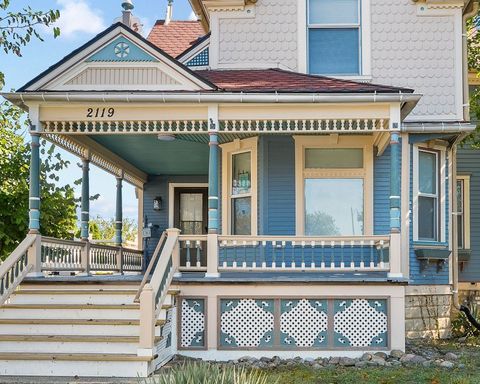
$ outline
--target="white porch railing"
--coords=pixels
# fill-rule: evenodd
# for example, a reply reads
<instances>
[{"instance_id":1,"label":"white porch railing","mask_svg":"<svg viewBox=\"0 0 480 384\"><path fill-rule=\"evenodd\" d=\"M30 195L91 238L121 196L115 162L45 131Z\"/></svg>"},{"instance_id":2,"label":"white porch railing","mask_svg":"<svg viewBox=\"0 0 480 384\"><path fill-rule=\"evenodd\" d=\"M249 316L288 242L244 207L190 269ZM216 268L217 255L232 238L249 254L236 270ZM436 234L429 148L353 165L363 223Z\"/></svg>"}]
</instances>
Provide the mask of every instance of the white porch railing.
<instances>
[{"instance_id":1,"label":"white porch railing","mask_svg":"<svg viewBox=\"0 0 480 384\"><path fill-rule=\"evenodd\" d=\"M218 236L219 248L219 260L218 271L306 271L325 272L340 271L344 272L353 271L390 271L389 259L390 236L329 237L263 236Z\"/></svg>"},{"instance_id":2,"label":"white porch railing","mask_svg":"<svg viewBox=\"0 0 480 384\"><path fill-rule=\"evenodd\" d=\"M205 272L207 269L207 235L180 235L178 239L179 240L180 256L180 263L179 270L183 272Z\"/></svg>"}]
</instances>

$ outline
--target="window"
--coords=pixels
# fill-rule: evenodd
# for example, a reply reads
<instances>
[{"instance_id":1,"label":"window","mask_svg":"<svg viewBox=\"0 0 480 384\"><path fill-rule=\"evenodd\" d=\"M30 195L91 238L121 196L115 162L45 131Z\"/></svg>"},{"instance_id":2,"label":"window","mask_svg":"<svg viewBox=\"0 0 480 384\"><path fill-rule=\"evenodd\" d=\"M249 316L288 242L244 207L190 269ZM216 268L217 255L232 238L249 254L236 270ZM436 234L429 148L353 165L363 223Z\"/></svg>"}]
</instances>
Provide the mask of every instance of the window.
<instances>
[{"instance_id":1,"label":"window","mask_svg":"<svg viewBox=\"0 0 480 384\"><path fill-rule=\"evenodd\" d=\"M349 137L342 137L336 146L328 142L328 138L320 137L305 137L295 137L296 148L297 208L297 235L316 236L357 236L372 233L372 181L373 165L371 138Z\"/></svg>"},{"instance_id":2,"label":"window","mask_svg":"<svg viewBox=\"0 0 480 384\"><path fill-rule=\"evenodd\" d=\"M457 176L457 195L456 193L457 201L457 243L459 249L470 249L470 176Z\"/></svg>"},{"instance_id":3,"label":"window","mask_svg":"<svg viewBox=\"0 0 480 384\"><path fill-rule=\"evenodd\" d=\"M313 74L336 75L359 75L361 71L361 9L360 0L308 0L308 6L307 15L308 33L307 41L308 47L308 58L309 72Z\"/></svg>"},{"instance_id":4,"label":"window","mask_svg":"<svg viewBox=\"0 0 480 384\"><path fill-rule=\"evenodd\" d=\"M222 184L222 211L227 213L222 215L222 221L223 233L234 235L256 235L257 227L256 173L257 167L257 138L238 140L222 145L222 178L229 181Z\"/></svg>"},{"instance_id":5,"label":"window","mask_svg":"<svg viewBox=\"0 0 480 384\"><path fill-rule=\"evenodd\" d=\"M445 242L445 234L443 230L445 227L445 186L446 179L445 170L445 148L440 146L436 146L432 148L422 148L415 145L414 154L414 178L413 182L414 204L414 240L428 242Z\"/></svg>"}]
</instances>

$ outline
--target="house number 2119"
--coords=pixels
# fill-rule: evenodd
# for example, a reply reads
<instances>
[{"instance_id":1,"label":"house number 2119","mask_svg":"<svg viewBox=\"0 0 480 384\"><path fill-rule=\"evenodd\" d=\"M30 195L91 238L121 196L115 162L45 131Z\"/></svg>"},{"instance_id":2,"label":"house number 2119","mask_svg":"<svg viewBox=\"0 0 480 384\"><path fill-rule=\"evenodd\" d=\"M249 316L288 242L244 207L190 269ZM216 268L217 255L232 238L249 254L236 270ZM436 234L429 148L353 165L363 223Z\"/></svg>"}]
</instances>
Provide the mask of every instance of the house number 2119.
<instances>
[{"instance_id":1,"label":"house number 2119","mask_svg":"<svg viewBox=\"0 0 480 384\"><path fill-rule=\"evenodd\" d=\"M88 108L87 111L86 117L89 118L96 118L101 117L99 118L109 117L113 117L115 112L115 108L109 107L111 108Z\"/></svg>"}]
</instances>

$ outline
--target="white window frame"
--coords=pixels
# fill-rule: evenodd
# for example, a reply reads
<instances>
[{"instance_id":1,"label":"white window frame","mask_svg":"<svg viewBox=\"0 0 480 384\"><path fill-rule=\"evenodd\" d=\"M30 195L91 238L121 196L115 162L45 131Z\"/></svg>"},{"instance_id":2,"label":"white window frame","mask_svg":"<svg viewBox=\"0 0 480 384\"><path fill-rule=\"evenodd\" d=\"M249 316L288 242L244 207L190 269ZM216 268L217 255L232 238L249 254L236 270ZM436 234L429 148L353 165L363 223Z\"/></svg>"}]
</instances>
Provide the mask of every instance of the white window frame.
<instances>
[{"instance_id":1,"label":"white window frame","mask_svg":"<svg viewBox=\"0 0 480 384\"><path fill-rule=\"evenodd\" d=\"M296 190L296 236L305 236L305 184L304 180L307 178L334 178L343 179L356 178L364 180L364 232L363 236L369 236L373 235L373 160L373 141L372 137L352 136L345 136L335 137L335 141L332 143L332 137L324 136L294 136L295 144L295 168ZM363 168L341 169L307 169L304 167L305 161L305 150L314 148L333 148L344 149L359 148L363 149Z\"/></svg>"},{"instance_id":2,"label":"white window frame","mask_svg":"<svg viewBox=\"0 0 480 384\"><path fill-rule=\"evenodd\" d=\"M446 171L447 167L446 160L446 146L435 145L415 144L413 148L413 239L415 242L436 244L447 242L446 233ZM438 154L437 171L437 211L437 240L420 239L418 232L418 199L421 195L419 191L419 153L422 151ZM423 194L426 196L431 197L431 195Z\"/></svg>"},{"instance_id":3,"label":"white window frame","mask_svg":"<svg viewBox=\"0 0 480 384\"><path fill-rule=\"evenodd\" d=\"M457 182L462 182L462 193L463 191L462 200L462 206L463 210L461 215L457 215L457 220L462 220L463 228L463 247L458 249L469 250L471 246L470 237L470 175L457 175ZM456 185L455 190L456 192Z\"/></svg>"},{"instance_id":4,"label":"white window frame","mask_svg":"<svg viewBox=\"0 0 480 384\"><path fill-rule=\"evenodd\" d=\"M359 66L360 73L357 75L334 75L330 74L327 76L343 79L348 79L364 81L368 81L372 80L371 49L371 0L360 0L360 44L359 50L360 68ZM298 71L304 73L308 73L308 57L309 53L308 48L308 32L309 28L308 19L308 0L297 0L297 10L298 34L297 38L298 52Z\"/></svg>"},{"instance_id":5,"label":"white window frame","mask_svg":"<svg viewBox=\"0 0 480 384\"><path fill-rule=\"evenodd\" d=\"M237 139L230 143L220 145L222 152L222 235L232 235L232 220L233 216L232 209L232 199L236 198L251 197L251 231L250 235L240 235L243 236L256 236L258 229L258 202L257 197L258 173L257 161L258 145L258 141L257 137L241 140ZM232 196L232 160L234 155L249 152L251 155L251 193Z\"/></svg>"}]
</instances>

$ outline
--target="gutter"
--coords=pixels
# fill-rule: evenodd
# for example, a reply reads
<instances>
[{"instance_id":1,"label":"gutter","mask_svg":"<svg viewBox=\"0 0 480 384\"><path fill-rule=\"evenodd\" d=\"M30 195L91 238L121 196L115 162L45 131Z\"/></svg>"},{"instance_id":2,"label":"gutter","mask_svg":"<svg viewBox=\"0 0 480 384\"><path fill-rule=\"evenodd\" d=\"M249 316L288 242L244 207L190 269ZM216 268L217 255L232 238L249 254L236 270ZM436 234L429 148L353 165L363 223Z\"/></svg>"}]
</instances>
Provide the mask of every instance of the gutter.
<instances>
[{"instance_id":1,"label":"gutter","mask_svg":"<svg viewBox=\"0 0 480 384\"><path fill-rule=\"evenodd\" d=\"M401 131L411 133L437 133L441 132L450 133L464 133L468 134L476 129L476 125L466 122L404 122L402 125Z\"/></svg>"},{"instance_id":2,"label":"gutter","mask_svg":"<svg viewBox=\"0 0 480 384\"><path fill-rule=\"evenodd\" d=\"M117 93L76 93L28 92L26 93L0 93L5 98L15 104L25 108L28 102L121 102L129 103L136 102L167 103L273 103L355 103L388 103L399 102L403 103L402 108L408 113L420 99L422 95L410 93L390 93L348 94L334 93L330 94L320 93L300 93L296 94L274 93L233 93L229 92L215 93L198 92L178 93L137 93L133 94Z\"/></svg>"}]
</instances>

